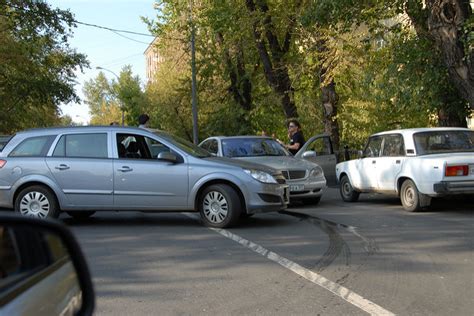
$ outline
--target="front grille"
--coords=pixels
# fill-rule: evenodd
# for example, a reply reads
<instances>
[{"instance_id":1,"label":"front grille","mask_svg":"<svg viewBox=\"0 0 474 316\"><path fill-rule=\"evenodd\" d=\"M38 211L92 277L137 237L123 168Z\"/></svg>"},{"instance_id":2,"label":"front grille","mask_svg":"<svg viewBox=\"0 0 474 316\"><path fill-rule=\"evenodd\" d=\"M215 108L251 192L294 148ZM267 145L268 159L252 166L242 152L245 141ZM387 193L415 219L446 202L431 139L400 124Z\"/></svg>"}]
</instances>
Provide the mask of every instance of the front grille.
<instances>
[{"instance_id":1,"label":"front grille","mask_svg":"<svg viewBox=\"0 0 474 316\"><path fill-rule=\"evenodd\" d=\"M284 176L287 180L291 180L302 179L306 177L306 170L284 170L282 172Z\"/></svg>"}]
</instances>

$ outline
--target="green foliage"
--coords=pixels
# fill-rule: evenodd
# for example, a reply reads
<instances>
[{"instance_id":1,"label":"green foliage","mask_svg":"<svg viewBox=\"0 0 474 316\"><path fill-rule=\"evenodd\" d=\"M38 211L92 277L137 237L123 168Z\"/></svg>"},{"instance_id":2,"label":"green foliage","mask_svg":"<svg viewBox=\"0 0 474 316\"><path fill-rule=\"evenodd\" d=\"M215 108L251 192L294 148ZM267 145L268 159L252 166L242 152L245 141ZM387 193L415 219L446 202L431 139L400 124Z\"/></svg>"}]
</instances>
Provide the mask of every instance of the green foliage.
<instances>
[{"instance_id":1,"label":"green foliage","mask_svg":"<svg viewBox=\"0 0 474 316\"><path fill-rule=\"evenodd\" d=\"M230 1L194 1L191 14L190 1L159 1L157 21L148 21L150 26L159 36L158 48L166 60L161 65L155 82L149 85L147 93L151 100L150 110L160 122L159 126L192 140L190 55L189 46L191 20L197 30L196 35L199 102L199 125L200 139L212 135L258 134L263 130L283 140L287 138L285 120L281 105L281 98L268 83L260 54L256 48L253 25L257 21L262 22L258 30L264 32L265 21L272 21L272 30L281 44L285 36L291 25L291 43L281 65L288 68L292 85L292 94L306 138L324 131L321 87L334 79L338 96L337 118L341 134L341 144L360 149L369 134L388 129L437 125L438 112L447 111L462 119L466 114L466 104L456 91L432 42L416 33L407 17L398 15L408 10L421 22L428 16L421 1L346 0L290 1L275 0L257 1L268 5L268 10L249 13L244 0ZM235 89L242 89L244 81L251 85L251 102L249 108L244 108L235 97ZM470 18L463 29L467 39L471 35ZM322 69L326 70L323 78L319 77ZM263 41L268 49L268 38Z\"/></svg>"},{"instance_id":2,"label":"green foliage","mask_svg":"<svg viewBox=\"0 0 474 316\"><path fill-rule=\"evenodd\" d=\"M86 99L85 102L89 107L91 115L91 125L107 125L113 122L122 122L122 110L124 113L124 121L125 125L138 126L138 116L148 111L148 99L141 87L141 83L139 77L132 74L131 66L124 66L117 80L113 79L109 82L103 72L99 72L97 77L88 81L84 85L83 91Z\"/></svg>"},{"instance_id":3,"label":"green foliage","mask_svg":"<svg viewBox=\"0 0 474 316\"><path fill-rule=\"evenodd\" d=\"M74 26L73 17L70 12L52 8L46 2L29 0L15 0L11 1L0 1L0 100L2 100L2 110L0 114L0 133L11 133L24 128L54 125L59 124L59 104L79 100L74 90L74 71L77 67L81 68L87 65L85 56L76 52L69 47L67 41Z\"/></svg>"}]
</instances>

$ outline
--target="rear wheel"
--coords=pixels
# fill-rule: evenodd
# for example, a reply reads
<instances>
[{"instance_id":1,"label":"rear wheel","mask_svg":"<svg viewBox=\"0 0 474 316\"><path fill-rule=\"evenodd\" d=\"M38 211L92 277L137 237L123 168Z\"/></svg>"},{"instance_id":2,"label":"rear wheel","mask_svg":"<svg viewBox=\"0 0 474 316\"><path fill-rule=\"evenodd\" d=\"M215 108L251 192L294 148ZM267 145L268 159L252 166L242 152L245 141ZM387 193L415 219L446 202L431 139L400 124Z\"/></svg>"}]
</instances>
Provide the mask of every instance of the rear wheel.
<instances>
[{"instance_id":1,"label":"rear wheel","mask_svg":"<svg viewBox=\"0 0 474 316\"><path fill-rule=\"evenodd\" d=\"M16 198L15 203L15 211L19 213L24 216L34 217L39 218L57 218L59 214L59 210L55 195L49 188L39 185L33 185L25 188L20 192Z\"/></svg>"},{"instance_id":2,"label":"rear wheel","mask_svg":"<svg viewBox=\"0 0 474 316\"><path fill-rule=\"evenodd\" d=\"M86 219L93 215L96 212L94 211L81 211L75 212L71 211L70 213L68 210L67 214L75 219L80 220Z\"/></svg>"},{"instance_id":3,"label":"rear wheel","mask_svg":"<svg viewBox=\"0 0 474 316\"><path fill-rule=\"evenodd\" d=\"M216 184L208 187L203 190L199 203L199 209L202 220L206 226L220 228L230 227L237 223L242 213L241 207L241 203L236 191L230 186L223 184Z\"/></svg>"},{"instance_id":4,"label":"rear wheel","mask_svg":"<svg viewBox=\"0 0 474 316\"><path fill-rule=\"evenodd\" d=\"M355 202L359 199L360 192L355 191L347 175L345 175L341 178L340 187L340 194L343 200L347 202Z\"/></svg>"},{"instance_id":5,"label":"rear wheel","mask_svg":"<svg viewBox=\"0 0 474 316\"><path fill-rule=\"evenodd\" d=\"M416 186L412 180L405 180L401 186L400 195L401 202L405 210L411 212L415 212L421 210L422 206L422 201L424 197L418 190ZM428 203L423 203L426 204Z\"/></svg>"}]
</instances>

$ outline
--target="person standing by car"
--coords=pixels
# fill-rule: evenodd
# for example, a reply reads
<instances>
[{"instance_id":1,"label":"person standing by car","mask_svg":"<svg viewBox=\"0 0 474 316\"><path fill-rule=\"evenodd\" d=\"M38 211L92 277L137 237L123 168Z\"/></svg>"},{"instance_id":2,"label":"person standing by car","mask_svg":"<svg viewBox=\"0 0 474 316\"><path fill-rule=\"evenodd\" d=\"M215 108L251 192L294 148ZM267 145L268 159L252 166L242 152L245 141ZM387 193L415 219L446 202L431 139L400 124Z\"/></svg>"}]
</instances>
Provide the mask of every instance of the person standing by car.
<instances>
[{"instance_id":1,"label":"person standing by car","mask_svg":"<svg viewBox=\"0 0 474 316\"><path fill-rule=\"evenodd\" d=\"M290 144L283 144L280 140L279 142L294 155L297 153L300 148L304 145L305 141L301 127L300 123L295 119L290 119L287 123L288 132L288 136L290 140Z\"/></svg>"}]
</instances>

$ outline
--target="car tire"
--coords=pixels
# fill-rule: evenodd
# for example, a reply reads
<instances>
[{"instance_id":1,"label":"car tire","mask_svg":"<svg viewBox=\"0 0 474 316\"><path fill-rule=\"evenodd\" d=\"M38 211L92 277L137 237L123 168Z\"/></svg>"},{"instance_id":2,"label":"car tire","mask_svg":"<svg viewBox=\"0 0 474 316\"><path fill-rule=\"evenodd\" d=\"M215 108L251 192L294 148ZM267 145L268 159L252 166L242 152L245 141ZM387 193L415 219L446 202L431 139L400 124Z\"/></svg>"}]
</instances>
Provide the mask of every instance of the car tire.
<instances>
[{"instance_id":1,"label":"car tire","mask_svg":"<svg viewBox=\"0 0 474 316\"><path fill-rule=\"evenodd\" d=\"M342 198L345 202L355 202L359 199L360 192L355 191L347 175L345 175L341 178L340 185L340 194Z\"/></svg>"},{"instance_id":2,"label":"car tire","mask_svg":"<svg viewBox=\"0 0 474 316\"><path fill-rule=\"evenodd\" d=\"M417 188L415 184L412 180L405 180L402 184L400 192L400 197L402 205L405 210L409 212L415 212L421 210L422 207L421 204L422 197Z\"/></svg>"},{"instance_id":3,"label":"car tire","mask_svg":"<svg viewBox=\"0 0 474 316\"><path fill-rule=\"evenodd\" d=\"M206 226L217 228L223 228L230 227L236 224L241 216L242 210L241 203L237 193L232 187L224 184L215 184L217 185L212 185L204 189L199 200L199 208L201 219Z\"/></svg>"},{"instance_id":4,"label":"car tire","mask_svg":"<svg viewBox=\"0 0 474 316\"><path fill-rule=\"evenodd\" d=\"M69 212L66 212L68 215L77 220L83 220L88 218L94 214L95 214L95 211L81 211L75 212L77 211L73 211Z\"/></svg>"},{"instance_id":5,"label":"car tire","mask_svg":"<svg viewBox=\"0 0 474 316\"><path fill-rule=\"evenodd\" d=\"M305 205L311 205L315 206L315 205L319 204L320 200L321 200L321 196L318 197L306 198L302 200Z\"/></svg>"},{"instance_id":6,"label":"car tire","mask_svg":"<svg viewBox=\"0 0 474 316\"><path fill-rule=\"evenodd\" d=\"M34 185L25 188L18 194L15 200L15 212L19 213L24 216L34 217L43 219L46 218L57 218L59 215L59 209L56 197L50 189L44 186L38 185Z\"/></svg>"}]
</instances>

